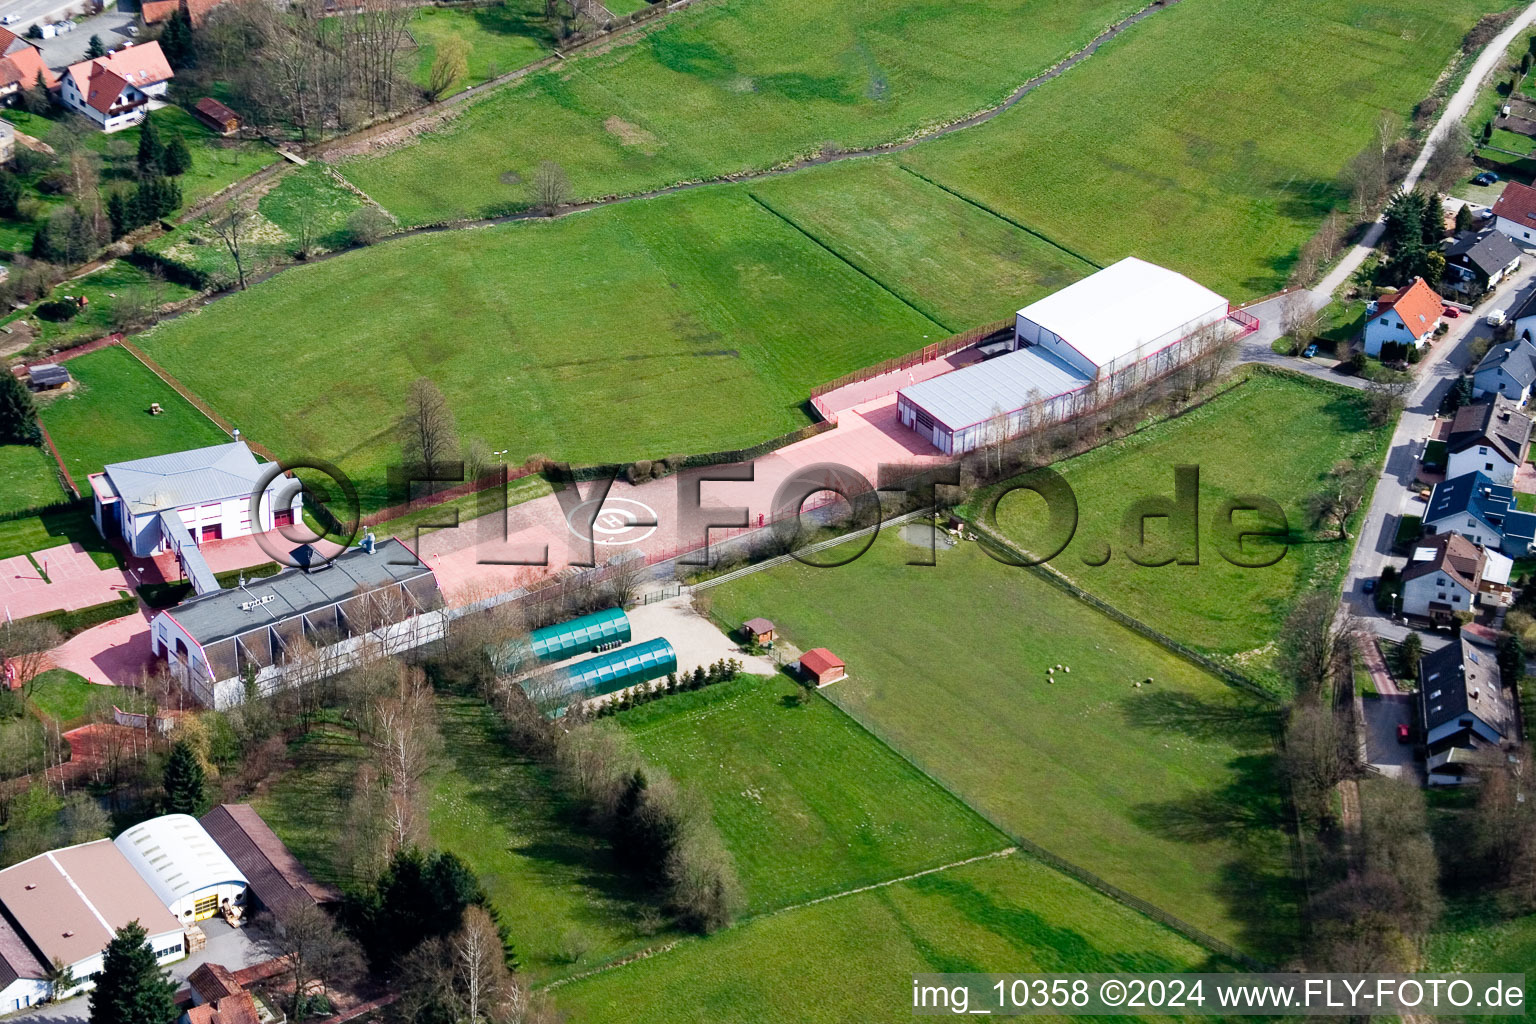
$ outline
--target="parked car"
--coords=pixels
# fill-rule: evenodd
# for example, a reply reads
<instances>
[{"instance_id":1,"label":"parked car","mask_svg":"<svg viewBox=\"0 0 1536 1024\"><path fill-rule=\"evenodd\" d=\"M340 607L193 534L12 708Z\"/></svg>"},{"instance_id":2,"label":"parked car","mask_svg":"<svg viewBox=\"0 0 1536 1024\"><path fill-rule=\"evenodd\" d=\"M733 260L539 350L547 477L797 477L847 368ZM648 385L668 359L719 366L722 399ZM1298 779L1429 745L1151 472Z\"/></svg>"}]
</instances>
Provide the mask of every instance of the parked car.
<instances>
[{"instance_id":1,"label":"parked car","mask_svg":"<svg viewBox=\"0 0 1536 1024\"><path fill-rule=\"evenodd\" d=\"M1458 319L1461 314L1460 310L1455 307L1447 305L1442 308L1442 317L1449 319Z\"/></svg>"},{"instance_id":2,"label":"parked car","mask_svg":"<svg viewBox=\"0 0 1536 1024\"><path fill-rule=\"evenodd\" d=\"M19 15L13 14L7 14L0 18L0 25L9 25L17 23L20 20Z\"/></svg>"},{"instance_id":3,"label":"parked car","mask_svg":"<svg viewBox=\"0 0 1536 1024\"><path fill-rule=\"evenodd\" d=\"M1318 348L1316 343L1310 343L1302 353L1302 358L1312 358L1317 354Z\"/></svg>"},{"instance_id":4,"label":"parked car","mask_svg":"<svg viewBox=\"0 0 1536 1024\"><path fill-rule=\"evenodd\" d=\"M1486 171L1479 174L1473 179L1473 183L1477 185L1484 186L1492 185L1498 181L1500 177L1494 172Z\"/></svg>"},{"instance_id":5,"label":"parked car","mask_svg":"<svg viewBox=\"0 0 1536 1024\"><path fill-rule=\"evenodd\" d=\"M1408 724L1404 723L1399 723L1396 729L1397 742L1404 745L1410 742L1410 728Z\"/></svg>"},{"instance_id":6,"label":"parked car","mask_svg":"<svg viewBox=\"0 0 1536 1024\"><path fill-rule=\"evenodd\" d=\"M1375 592L1378 582L1376 579L1368 579L1364 581L1362 589L1364 593L1370 594Z\"/></svg>"},{"instance_id":7,"label":"parked car","mask_svg":"<svg viewBox=\"0 0 1536 1024\"><path fill-rule=\"evenodd\" d=\"M1507 319L1507 314L1505 310L1501 309L1495 309L1486 316L1486 322L1489 326L1498 327L1503 326Z\"/></svg>"}]
</instances>

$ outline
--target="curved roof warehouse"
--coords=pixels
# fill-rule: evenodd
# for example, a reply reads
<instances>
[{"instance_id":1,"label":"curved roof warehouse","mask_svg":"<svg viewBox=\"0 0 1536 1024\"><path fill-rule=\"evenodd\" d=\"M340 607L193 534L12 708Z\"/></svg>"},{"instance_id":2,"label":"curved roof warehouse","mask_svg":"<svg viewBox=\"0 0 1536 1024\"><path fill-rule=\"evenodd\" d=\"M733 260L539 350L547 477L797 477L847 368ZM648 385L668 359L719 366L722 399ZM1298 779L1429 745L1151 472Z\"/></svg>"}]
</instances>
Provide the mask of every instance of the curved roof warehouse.
<instances>
[{"instance_id":1,"label":"curved roof warehouse","mask_svg":"<svg viewBox=\"0 0 1536 1024\"><path fill-rule=\"evenodd\" d=\"M240 904L250 883L197 820L187 815L173 814L152 819L130 828L115 839L114 844L170 911L182 922L198 921L214 916L224 902Z\"/></svg>"}]
</instances>

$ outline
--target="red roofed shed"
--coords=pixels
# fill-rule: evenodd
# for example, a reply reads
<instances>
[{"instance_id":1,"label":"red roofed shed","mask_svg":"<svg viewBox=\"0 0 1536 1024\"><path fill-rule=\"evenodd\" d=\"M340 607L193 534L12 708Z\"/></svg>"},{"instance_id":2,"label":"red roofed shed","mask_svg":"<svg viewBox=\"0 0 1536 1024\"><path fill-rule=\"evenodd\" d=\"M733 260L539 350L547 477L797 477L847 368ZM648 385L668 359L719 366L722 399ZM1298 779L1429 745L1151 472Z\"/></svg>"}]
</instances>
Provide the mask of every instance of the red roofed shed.
<instances>
[{"instance_id":1,"label":"red roofed shed","mask_svg":"<svg viewBox=\"0 0 1536 1024\"><path fill-rule=\"evenodd\" d=\"M817 686L824 686L842 679L847 676L845 663L826 648L816 648L802 654L799 663L802 672L815 681Z\"/></svg>"}]
</instances>

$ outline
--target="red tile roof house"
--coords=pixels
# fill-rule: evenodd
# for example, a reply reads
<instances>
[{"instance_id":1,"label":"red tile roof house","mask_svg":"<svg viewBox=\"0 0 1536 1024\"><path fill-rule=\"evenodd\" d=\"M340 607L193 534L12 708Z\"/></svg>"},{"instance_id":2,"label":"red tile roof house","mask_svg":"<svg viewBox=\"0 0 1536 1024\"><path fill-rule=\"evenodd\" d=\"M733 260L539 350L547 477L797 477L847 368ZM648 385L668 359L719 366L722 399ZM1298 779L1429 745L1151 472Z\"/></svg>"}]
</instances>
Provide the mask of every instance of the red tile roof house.
<instances>
[{"instance_id":1,"label":"red tile roof house","mask_svg":"<svg viewBox=\"0 0 1536 1024\"><path fill-rule=\"evenodd\" d=\"M1492 207L1496 228L1524 246L1536 245L1536 189L1513 181L1507 183L1503 191Z\"/></svg>"},{"instance_id":2,"label":"red tile roof house","mask_svg":"<svg viewBox=\"0 0 1536 1024\"><path fill-rule=\"evenodd\" d=\"M41 73L46 88L51 90L58 85L58 78L44 63L38 50L32 45L8 30L0 28L0 102L34 85Z\"/></svg>"},{"instance_id":3,"label":"red tile roof house","mask_svg":"<svg viewBox=\"0 0 1536 1024\"><path fill-rule=\"evenodd\" d=\"M1443 304L1440 296L1420 277L1405 289L1382 297L1367 307L1367 321L1364 334L1366 355L1380 357L1384 344L1411 345L1420 349L1429 341L1440 322Z\"/></svg>"},{"instance_id":4,"label":"red tile roof house","mask_svg":"<svg viewBox=\"0 0 1536 1024\"><path fill-rule=\"evenodd\" d=\"M804 653L799 660L799 665L802 672L816 683L818 687L825 686L847 677L845 663L826 648L817 648Z\"/></svg>"},{"instance_id":5,"label":"red tile roof house","mask_svg":"<svg viewBox=\"0 0 1536 1024\"><path fill-rule=\"evenodd\" d=\"M112 132L140 124L153 104L162 100L174 75L158 43L152 41L142 45L127 47L109 55L71 65L67 70L60 87L60 98L63 105L86 116L105 132Z\"/></svg>"}]
</instances>

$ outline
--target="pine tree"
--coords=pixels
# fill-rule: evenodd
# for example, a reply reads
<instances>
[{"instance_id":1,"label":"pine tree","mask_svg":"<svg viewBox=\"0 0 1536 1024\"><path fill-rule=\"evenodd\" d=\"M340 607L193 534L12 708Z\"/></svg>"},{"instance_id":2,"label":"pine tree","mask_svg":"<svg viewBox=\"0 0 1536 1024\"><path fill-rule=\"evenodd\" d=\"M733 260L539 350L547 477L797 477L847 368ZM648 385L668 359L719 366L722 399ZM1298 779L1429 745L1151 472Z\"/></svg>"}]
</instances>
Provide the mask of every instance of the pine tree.
<instances>
[{"instance_id":1,"label":"pine tree","mask_svg":"<svg viewBox=\"0 0 1536 1024\"><path fill-rule=\"evenodd\" d=\"M14 218L18 217L20 212L19 207L23 192L23 187L20 179L8 171L0 170L0 216Z\"/></svg>"},{"instance_id":2,"label":"pine tree","mask_svg":"<svg viewBox=\"0 0 1536 1024\"><path fill-rule=\"evenodd\" d=\"M0 375L0 444L14 444L37 445L42 441L37 423L37 412L31 393L15 376L7 372Z\"/></svg>"},{"instance_id":3,"label":"pine tree","mask_svg":"<svg viewBox=\"0 0 1536 1024\"><path fill-rule=\"evenodd\" d=\"M114 192L108 197L107 212L111 227L111 231L113 239L120 238L135 226L130 223L129 203L121 192Z\"/></svg>"},{"instance_id":4,"label":"pine tree","mask_svg":"<svg viewBox=\"0 0 1536 1024\"><path fill-rule=\"evenodd\" d=\"M102 970L90 997L90 1024L172 1024L180 1016L174 1000L175 987L166 978L157 964L154 952L147 944L147 932L136 920L117 931L105 950Z\"/></svg>"},{"instance_id":5,"label":"pine tree","mask_svg":"<svg viewBox=\"0 0 1536 1024\"><path fill-rule=\"evenodd\" d=\"M1470 208L1465 202L1458 210L1455 218L1454 229L1457 234L1461 234L1470 231L1475 227Z\"/></svg>"},{"instance_id":6,"label":"pine tree","mask_svg":"<svg viewBox=\"0 0 1536 1024\"><path fill-rule=\"evenodd\" d=\"M179 741L174 746L164 769L163 780L166 813L197 815L204 811L206 800L206 781L204 771L192 749L185 741Z\"/></svg>"},{"instance_id":7,"label":"pine tree","mask_svg":"<svg viewBox=\"0 0 1536 1024\"><path fill-rule=\"evenodd\" d=\"M159 41L162 51L171 67L178 70L195 64L194 36L186 14L177 10L166 24Z\"/></svg>"},{"instance_id":8,"label":"pine tree","mask_svg":"<svg viewBox=\"0 0 1536 1024\"><path fill-rule=\"evenodd\" d=\"M86 59L89 60L105 56L106 50L99 35L92 34L88 42L88 47L86 53Z\"/></svg>"},{"instance_id":9,"label":"pine tree","mask_svg":"<svg viewBox=\"0 0 1536 1024\"><path fill-rule=\"evenodd\" d=\"M174 177L182 175L191 168L191 154L185 142L179 136L174 138L165 148L163 156L163 166L165 174Z\"/></svg>"},{"instance_id":10,"label":"pine tree","mask_svg":"<svg viewBox=\"0 0 1536 1024\"><path fill-rule=\"evenodd\" d=\"M147 116L142 122L137 157L137 164L140 174L149 177L158 175L161 169L164 152L164 148L159 140L153 119Z\"/></svg>"}]
</instances>

